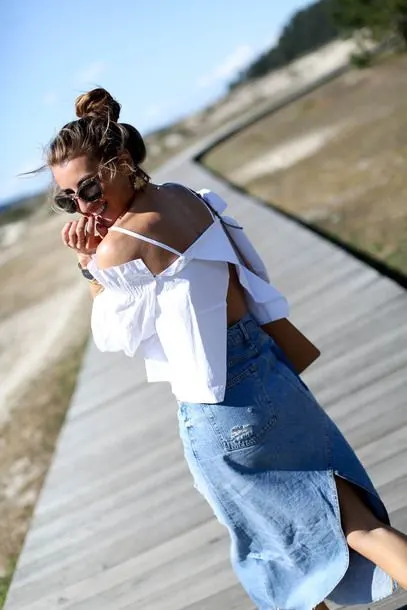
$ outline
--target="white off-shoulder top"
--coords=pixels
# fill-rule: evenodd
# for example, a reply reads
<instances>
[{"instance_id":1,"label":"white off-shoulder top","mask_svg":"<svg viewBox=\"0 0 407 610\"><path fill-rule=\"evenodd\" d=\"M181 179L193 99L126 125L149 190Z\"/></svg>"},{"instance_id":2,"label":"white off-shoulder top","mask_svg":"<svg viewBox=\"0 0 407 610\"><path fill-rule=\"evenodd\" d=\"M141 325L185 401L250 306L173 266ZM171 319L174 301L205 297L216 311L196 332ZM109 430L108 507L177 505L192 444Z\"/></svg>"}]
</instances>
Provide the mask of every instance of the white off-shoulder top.
<instances>
[{"instance_id":1,"label":"white off-shoulder top","mask_svg":"<svg viewBox=\"0 0 407 610\"><path fill-rule=\"evenodd\" d=\"M161 273L153 275L140 258L104 270L98 268L94 256L88 265L88 269L105 289L94 300L91 321L93 337L98 348L103 351L123 351L132 358L140 346L143 350L148 382L168 381L177 399L184 402L205 403L220 403L224 398L226 382L227 317L226 304L229 276L228 262L236 265L239 280L244 289L251 314L262 324L289 316L286 298L272 286L263 262L243 230L232 217L222 216L230 233L254 272L247 269L237 255L219 219L228 205L214 192L202 189L196 203L206 202L212 211L213 222L187 250L181 253L166 245L134 232L114 226L109 229L126 233L164 248L176 254L178 258Z\"/></svg>"}]
</instances>

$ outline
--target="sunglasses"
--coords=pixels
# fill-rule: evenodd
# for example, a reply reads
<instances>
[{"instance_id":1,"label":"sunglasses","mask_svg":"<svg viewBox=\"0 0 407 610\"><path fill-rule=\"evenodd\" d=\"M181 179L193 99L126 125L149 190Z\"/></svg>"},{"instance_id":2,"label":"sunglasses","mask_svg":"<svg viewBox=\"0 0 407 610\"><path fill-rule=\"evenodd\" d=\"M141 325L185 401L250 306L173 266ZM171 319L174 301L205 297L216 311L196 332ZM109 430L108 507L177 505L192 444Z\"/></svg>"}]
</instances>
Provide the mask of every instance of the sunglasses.
<instances>
[{"instance_id":1,"label":"sunglasses","mask_svg":"<svg viewBox=\"0 0 407 610\"><path fill-rule=\"evenodd\" d=\"M81 199L84 203L92 203L102 198L103 192L102 186L99 178L97 176L83 180L76 193L68 194L60 193L55 196L54 201L56 206L60 209L71 214L78 211L77 199Z\"/></svg>"}]
</instances>

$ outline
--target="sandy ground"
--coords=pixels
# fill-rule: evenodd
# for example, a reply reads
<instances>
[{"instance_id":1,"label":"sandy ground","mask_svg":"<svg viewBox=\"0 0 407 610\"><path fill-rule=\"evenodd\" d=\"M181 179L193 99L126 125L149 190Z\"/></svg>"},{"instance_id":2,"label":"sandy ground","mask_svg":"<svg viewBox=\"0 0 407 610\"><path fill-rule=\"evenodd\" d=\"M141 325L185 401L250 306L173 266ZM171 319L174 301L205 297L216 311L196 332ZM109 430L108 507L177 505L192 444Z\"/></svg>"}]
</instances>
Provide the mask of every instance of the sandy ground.
<instances>
[{"instance_id":1,"label":"sandy ground","mask_svg":"<svg viewBox=\"0 0 407 610\"><path fill-rule=\"evenodd\" d=\"M76 338L76 331L79 327L72 318L73 313L88 300L86 285L76 267L75 256L62 246L59 235L64 219L60 216L47 218L40 217L16 223L5 228L8 234L0 251L0 279L2 287L2 299L0 305L0 425L8 418L15 402L12 398L25 389L28 383L43 370L51 365Z\"/></svg>"},{"instance_id":2,"label":"sandy ground","mask_svg":"<svg viewBox=\"0 0 407 610\"><path fill-rule=\"evenodd\" d=\"M73 339L71 332L75 333L75 322L72 318L72 313L77 310L83 301L84 293L84 286L76 284L49 296L39 303L26 308L10 316L0 323L1 350L0 355L0 426L10 415L10 411L13 406L13 396L23 391L28 383L61 356Z\"/></svg>"}]
</instances>

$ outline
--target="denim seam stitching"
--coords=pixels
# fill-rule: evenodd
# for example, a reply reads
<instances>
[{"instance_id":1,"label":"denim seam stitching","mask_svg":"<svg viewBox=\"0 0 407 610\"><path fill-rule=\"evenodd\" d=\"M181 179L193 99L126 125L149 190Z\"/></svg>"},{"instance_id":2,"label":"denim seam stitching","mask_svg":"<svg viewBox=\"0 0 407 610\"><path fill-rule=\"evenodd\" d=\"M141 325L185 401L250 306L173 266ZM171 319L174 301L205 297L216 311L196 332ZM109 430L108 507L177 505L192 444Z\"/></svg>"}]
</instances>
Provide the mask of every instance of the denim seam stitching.
<instances>
[{"instance_id":1,"label":"denim seam stitching","mask_svg":"<svg viewBox=\"0 0 407 610\"><path fill-rule=\"evenodd\" d=\"M250 375L251 374L256 373L256 369L255 365L251 364L249 366L229 380L227 380L226 387L226 388L230 388L235 386L238 382L244 379Z\"/></svg>"}]
</instances>

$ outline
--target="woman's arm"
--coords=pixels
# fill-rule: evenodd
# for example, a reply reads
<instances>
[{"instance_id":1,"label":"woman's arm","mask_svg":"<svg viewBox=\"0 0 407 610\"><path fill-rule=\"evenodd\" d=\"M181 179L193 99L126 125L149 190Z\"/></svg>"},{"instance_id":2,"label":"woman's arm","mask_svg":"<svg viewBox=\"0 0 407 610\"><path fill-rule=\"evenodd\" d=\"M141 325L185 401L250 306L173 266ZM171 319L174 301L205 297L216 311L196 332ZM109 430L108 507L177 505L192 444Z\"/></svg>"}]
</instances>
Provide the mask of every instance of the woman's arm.
<instances>
[{"instance_id":1,"label":"woman's arm","mask_svg":"<svg viewBox=\"0 0 407 610\"><path fill-rule=\"evenodd\" d=\"M93 280L88 280L88 283L91 296L94 298L104 290L104 287L95 279L91 279ZM86 268L90 260L90 256L81 254L78 254L78 262L82 268Z\"/></svg>"}]
</instances>

